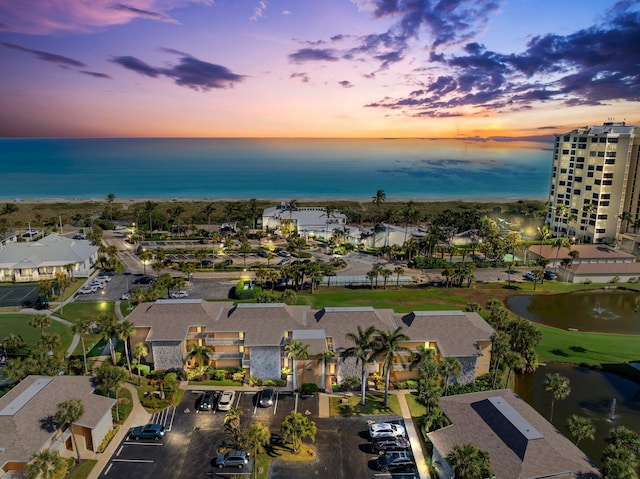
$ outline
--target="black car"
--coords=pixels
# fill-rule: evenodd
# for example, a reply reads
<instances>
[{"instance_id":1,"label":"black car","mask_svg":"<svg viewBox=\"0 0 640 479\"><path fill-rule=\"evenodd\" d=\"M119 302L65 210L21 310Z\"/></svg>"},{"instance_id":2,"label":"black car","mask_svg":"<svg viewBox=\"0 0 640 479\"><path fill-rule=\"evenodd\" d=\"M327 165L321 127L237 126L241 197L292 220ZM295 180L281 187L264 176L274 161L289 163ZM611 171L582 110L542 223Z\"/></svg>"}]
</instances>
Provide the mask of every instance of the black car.
<instances>
[{"instance_id":1,"label":"black car","mask_svg":"<svg viewBox=\"0 0 640 479\"><path fill-rule=\"evenodd\" d=\"M271 388L267 388L262 391L260 396L259 405L262 407L269 407L273 405L274 404L275 394L276 394L275 390Z\"/></svg>"},{"instance_id":2,"label":"black car","mask_svg":"<svg viewBox=\"0 0 640 479\"><path fill-rule=\"evenodd\" d=\"M213 394L209 393L204 393L197 399L195 404L196 410L201 411L209 411L213 410L214 402L214 398Z\"/></svg>"},{"instance_id":3,"label":"black car","mask_svg":"<svg viewBox=\"0 0 640 479\"><path fill-rule=\"evenodd\" d=\"M373 440L371 444L372 451L375 453L382 453L388 451L395 451L408 450L410 447L410 442L406 438L402 437L389 437L385 438L378 438Z\"/></svg>"},{"instance_id":4,"label":"black car","mask_svg":"<svg viewBox=\"0 0 640 479\"><path fill-rule=\"evenodd\" d=\"M394 452L387 452L379 456L377 460L377 464L380 470L387 472L401 470L405 471L415 469L415 461L409 453L405 451L396 451Z\"/></svg>"},{"instance_id":5,"label":"black car","mask_svg":"<svg viewBox=\"0 0 640 479\"><path fill-rule=\"evenodd\" d=\"M155 278L144 276L143 277L137 278L134 282L134 284L151 284L155 283Z\"/></svg>"},{"instance_id":6,"label":"black car","mask_svg":"<svg viewBox=\"0 0 640 479\"><path fill-rule=\"evenodd\" d=\"M549 270L545 270L544 273L544 279L547 280L556 280L557 278L557 274L554 272Z\"/></svg>"}]
</instances>

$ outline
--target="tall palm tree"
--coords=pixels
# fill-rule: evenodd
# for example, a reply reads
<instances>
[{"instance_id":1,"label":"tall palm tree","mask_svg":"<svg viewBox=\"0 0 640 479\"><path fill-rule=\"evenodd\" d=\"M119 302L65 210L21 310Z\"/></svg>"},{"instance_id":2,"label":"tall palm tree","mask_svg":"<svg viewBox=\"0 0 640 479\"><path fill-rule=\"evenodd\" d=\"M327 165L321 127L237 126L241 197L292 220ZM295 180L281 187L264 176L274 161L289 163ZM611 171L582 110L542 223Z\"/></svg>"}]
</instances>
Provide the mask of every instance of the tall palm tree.
<instances>
[{"instance_id":1,"label":"tall palm tree","mask_svg":"<svg viewBox=\"0 0 640 479\"><path fill-rule=\"evenodd\" d=\"M462 371L462 365L458 359L454 357L446 357L440 364L439 368L444 384L444 388L443 395L447 395L448 387L452 378L454 379L458 377Z\"/></svg>"},{"instance_id":2,"label":"tall palm tree","mask_svg":"<svg viewBox=\"0 0 640 479\"><path fill-rule=\"evenodd\" d=\"M383 406L387 406L390 375L391 370L401 352L410 352L410 349L401 344L410 340L409 336L402 333L403 327L398 327L393 331L389 330L385 332L383 331L377 331L378 337L374 354L377 357L383 357L382 365L385 378L385 388Z\"/></svg>"},{"instance_id":3,"label":"tall palm tree","mask_svg":"<svg viewBox=\"0 0 640 479\"><path fill-rule=\"evenodd\" d=\"M133 355L137 358L138 370L138 380L139 386L141 383L141 371L140 367L141 363L141 357L149 355L148 349L145 344L140 342L133 345L132 351Z\"/></svg>"},{"instance_id":4,"label":"tall palm tree","mask_svg":"<svg viewBox=\"0 0 640 479\"><path fill-rule=\"evenodd\" d=\"M199 373L201 375L203 375L207 366L208 366L210 358L213 352L209 347L201 345L194 343L189 344L190 351L187 356L187 360L194 358L197 360Z\"/></svg>"},{"instance_id":5,"label":"tall palm tree","mask_svg":"<svg viewBox=\"0 0 640 479\"><path fill-rule=\"evenodd\" d=\"M365 391L366 393L366 367L375 359L375 351L377 348L377 343L374 337L377 332L376 328L370 326L364 330L358 325L356 334L352 333L347 333L345 337L355 345L346 349L341 354L341 359L355 358L355 363L361 365L361 405L365 406L366 402Z\"/></svg>"},{"instance_id":6,"label":"tall palm tree","mask_svg":"<svg viewBox=\"0 0 640 479\"><path fill-rule=\"evenodd\" d=\"M590 419L574 414L569 419L567 423L571 436L574 438L576 447L582 439L589 439L593 440L595 437L595 427Z\"/></svg>"},{"instance_id":7,"label":"tall palm tree","mask_svg":"<svg viewBox=\"0 0 640 479\"><path fill-rule=\"evenodd\" d=\"M293 359L293 387L294 391L297 390L297 361L300 359L306 360L309 357L308 350L309 345L299 342L293 339L289 344L285 345L284 349L286 353L288 358ZM304 378L304 369L303 371L303 380Z\"/></svg>"},{"instance_id":8,"label":"tall palm tree","mask_svg":"<svg viewBox=\"0 0 640 479\"><path fill-rule=\"evenodd\" d=\"M118 339L123 342L129 375L129 379L132 379L132 373L130 361L129 349L128 344L130 336L133 334L134 330L133 324L126 320L125 321L118 323L115 328L115 332Z\"/></svg>"},{"instance_id":9,"label":"tall palm tree","mask_svg":"<svg viewBox=\"0 0 640 479\"><path fill-rule=\"evenodd\" d=\"M252 452L254 459L254 466L253 477L256 477L257 454L270 442L271 436L269 429L266 425L259 423L254 423L239 434L239 442L243 450Z\"/></svg>"},{"instance_id":10,"label":"tall palm tree","mask_svg":"<svg viewBox=\"0 0 640 479\"><path fill-rule=\"evenodd\" d=\"M545 240L551 236L551 231L548 225L546 224L545 224L540 227L538 227L538 233L541 239L540 247L540 251L539 256L541 260L542 258L542 250Z\"/></svg>"},{"instance_id":11,"label":"tall palm tree","mask_svg":"<svg viewBox=\"0 0 640 479\"><path fill-rule=\"evenodd\" d=\"M556 226L555 232L556 236L556 237L560 236L559 231L560 222L562 222L563 218L567 215L569 211L569 207L563 203L559 203L555 208Z\"/></svg>"},{"instance_id":12,"label":"tall palm tree","mask_svg":"<svg viewBox=\"0 0 640 479\"><path fill-rule=\"evenodd\" d=\"M58 423L63 424L68 423L74 445L77 455L77 462L80 463L80 452L78 448L77 442L73 428L73 424L79 420L84 415L84 407L82 403L79 399L69 399L59 404L58 403L55 415L55 419Z\"/></svg>"},{"instance_id":13,"label":"tall palm tree","mask_svg":"<svg viewBox=\"0 0 640 479\"><path fill-rule=\"evenodd\" d=\"M405 272L404 268L400 266L396 266L393 271L396 275L396 289L399 289L399 279L401 275Z\"/></svg>"},{"instance_id":14,"label":"tall palm tree","mask_svg":"<svg viewBox=\"0 0 640 479\"><path fill-rule=\"evenodd\" d=\"M375 196L372 197L372 201L376 206L378 210L378 214L380 211L382 205L386 200L386 194L383 189L378 189L376 192Z\"/></svg>"},{"instance_id":15,"label":"tall palm tree","mask_svg":"<svg viewBox=\"0 0 640 479\"><path fill-rule=\"evenodd\" d=\"M71 330L73 334L79 336L83 353L84 374L87 375L88 373L86 354L87 353L85 345L84 336L90 332L91 328L91 322L88 318L78 319L78 320L72 324Z\"/></svg>"},{"instance_id":16,"label":"tall palm tree","mask_svg":"<svg viewBox=\"0 0 640 479\"><path fill-rule=\"evenodd\" d=\"M117 321L116 317L110 314L101 313L98 317L97 322L99 326L102 338L106 340L108 344L113 366L116 366L117 363L115 349L113 341L113 338L116 332Z\"/></svg>"},{"instance_id":17,"label":"tall palm tree","mask_svg":"<svg viewBox=\"0 0 640 479\"><path fill-rule=\"evenodd\" d=\"M570 247L570 242L568 238L566 237L557 237L553 242L553 248L557 250L556 252L555 265L555 269L557 272L558 265L558 261L559 253L561 248L566 248Z\"/></svg>"},{"instance_id":18,"label":"tall palm tree","mask_svg":"<svg viewBox=\"0 0 640 479\"><path fill-rule=\"evenodd\" d=\"M552 422L554 410L555 401L567 398L571 394L570 382L568 378L557 373L551 374L550 373L545 376L544 385L545 391L552 395L551 409L549 422Z\"/></svg>"},{"instance_id":19,"label":"tall palm tree","mask_svg":"<svg viewBox=\"0 0 640 479\"><path fill-rule=\"evenodd\" d=\"M238 443L238 439L240 432L240 422L243 411L242 406L237 406L230 409L225 415L224 419L225 431L233 437L234 442Z\"/></svg>"},{"instance_id":20,"label":"tall palm tree","mask_svg":"<svg viewBox=\"0 0 640 479\"><path fill-rule=\"evenodd\" d=\"M49 479L53 476L62 463L62 459L58 452L50 449L43 449L32 456L31 460L25 469L27 479L36 479L39 475L43 479Z\"/></svg>"}]
</instances>

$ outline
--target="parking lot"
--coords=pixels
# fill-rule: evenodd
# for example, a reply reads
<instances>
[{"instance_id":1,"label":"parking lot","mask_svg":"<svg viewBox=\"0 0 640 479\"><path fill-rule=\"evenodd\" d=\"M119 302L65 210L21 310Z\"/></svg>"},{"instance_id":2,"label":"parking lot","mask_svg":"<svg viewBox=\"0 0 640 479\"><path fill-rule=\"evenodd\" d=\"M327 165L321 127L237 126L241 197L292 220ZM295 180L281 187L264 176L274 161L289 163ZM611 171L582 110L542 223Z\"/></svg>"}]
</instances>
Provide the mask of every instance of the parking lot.
<instances>
[{"instance_id":1,"label":"parking lot","mask_svg":"<svg viewBox=\"0 0 640 479\"><path fill-rule=\"evenodd\" d=\"M104 478L134 477L138 479L214 477L239 477L248 476L252 462L242 470L226 468L219 469L214 465L218 450L225 442L223 411L196 411L196 402L202 391L188 389L179 405L154 416L151 421L163 424L167 431L163 440L131 440L126 436L99 477ZM416 473L387 473L377 470L376 461L377 455L371 450L367 429L367 417L339 418L318 418L318 397L303 399L289 392L277 394L273 405L265 408L259 406L260 392L246 391L236 391L233 406L240 406L243 411L240 427L245 427L254 422L259 422L269 427L272 434L279 434L281 421L294 409L316 422L317 430L315 445L317 456L312 462L284 462L273 459L269 479L282 479L296 477L309 477L335 479L368 478L372 479L381 477L406 478L418 477ZM388 420L403 423L398 416L377 417L376 421ZM220 395L213 391L217 402Z\"/></svg>"}]
</instances>

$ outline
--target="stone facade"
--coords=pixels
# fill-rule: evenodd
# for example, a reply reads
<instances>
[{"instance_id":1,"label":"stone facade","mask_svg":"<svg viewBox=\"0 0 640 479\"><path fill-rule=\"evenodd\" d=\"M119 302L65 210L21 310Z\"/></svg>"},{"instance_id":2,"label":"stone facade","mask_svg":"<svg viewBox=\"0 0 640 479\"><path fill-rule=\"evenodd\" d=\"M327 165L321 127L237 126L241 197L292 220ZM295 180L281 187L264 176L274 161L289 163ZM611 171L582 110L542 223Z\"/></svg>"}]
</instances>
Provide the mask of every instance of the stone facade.
<instances>
[{"instance_id":1,"label":"stone facade","mask_svg":"<svg viewBox=\"0 0 640 479\"><path fill-rule=\"evenodd\" d=\"M251 349L251 376L263 379L279 379L281 375L281 351L279 346L267 346L263 347L253 346Z\"/></svg>"},{"instance_id":2,"label":"stone facade","mask_svg":"<svg viewBox=\"0 0 640 479\"><path fill-rule=\"evenodd\" d=\"M472 356L470 357L460 357L456 358L461 362L462 368L461 374L457 378L457 384L469 384L474 382L476 376L477 364L477 357Z\"/></svg>"},{"instance_id":3,"label":"stone facade","mask_svg":"<svg viewBox=\"0 0 640 479\"><path fill-rule=\"evenodd\" d=\"M175 368L180 369L184 368L183 359L183 355L181 341L153 341L151 344L151 353L152 353L154 369L159 370L166 370Z\"/></svg>"}]
</instances>

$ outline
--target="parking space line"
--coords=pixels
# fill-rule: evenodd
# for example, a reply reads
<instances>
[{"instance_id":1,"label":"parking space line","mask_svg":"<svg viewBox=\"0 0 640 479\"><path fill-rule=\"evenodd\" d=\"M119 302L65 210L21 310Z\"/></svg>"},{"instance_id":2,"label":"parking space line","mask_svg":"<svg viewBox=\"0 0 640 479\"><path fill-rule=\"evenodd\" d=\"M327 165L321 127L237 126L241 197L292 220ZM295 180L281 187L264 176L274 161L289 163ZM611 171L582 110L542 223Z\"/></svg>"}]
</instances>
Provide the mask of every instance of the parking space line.
<instances>
[{"instance_id":1,"label":"parking space line","mask_svg":"<svg viewBox=\"0 0 640 479\"><path fill-rule=\"evenodd\" d=\"M123 446L121 445L116 454L116 457L119 456L123 448Z\"/></svg>"},{"instance_id":2,"label":"parking space line","mask_svg":"<svg viewBox=\"0 0 640 479\"><path fill-rule=\"evenodd\" d=\"M130 441L126 441L122 444L127 445L131 445L150 446L162 446L165 444L157 442L150 443L152 442L146 442Z\"/></svg>"},{"instance_id":3,"label":"parking space line","mask_svg":"<svg viewBox=\"0 0 640 479\"><path fill-rule=\"evenodd\" d=\"M116 462L137 463L152 463L155 461L151 460L133 459L113 459L111 463Z\"/></svg>"},{"instance_id":4,"label":"parking space line","mask_svg":"<svg viewBox=\"0 0 640 479\"><path fill-rule=\"evenodd\" d=\"M105 475L106 476L109 472L112 466L112 463L110 463L105 471L103 475Z\"/></svg>"},{"instance_id":5,"label":"parking space line","mask_svg":"<svg viewBox=\"0 0 640 479\"><path fill-rule=\"evenodd\" d=\"M257 414L258 404L260 400L258 397L259 394L263 394L261 392L257 392L255 396L256 396L255 401L254 411L253 413L254 415Z\"/></svg>"},{"instance_id":6,"label":"parking space line","mask_svg":"<svg viewBox=\"0 0 640 479\"><path fill-rule=\"evenodd\" d=\"M298 393L295 393L295 397L294 410L297 414L298 410L298 400L299 398Z\"/></svg>"},{"instance_id":7,"label":"parking space line","mask_svg":"<svg viewBox=\"0 0 640 479\"><path fill-rule=\"evenodd\" d=\"M172 412L169 427L165 430L170 431L171 431L173 423L175 417L175 413L176 409L175 407L171 408L173 409Z\"/></svg>"},{"instance_id":8,"label":"parking space line","mask_svg":"<svg viewBox=\"0 0 640 479\"><path fill-rule=\"evenodd\" d=\"M279 398L279 394L276 390L275 398L274 409L274 413L272 414L276 415L277 411L278 402Z\"/></svg>"}]
</instances>

